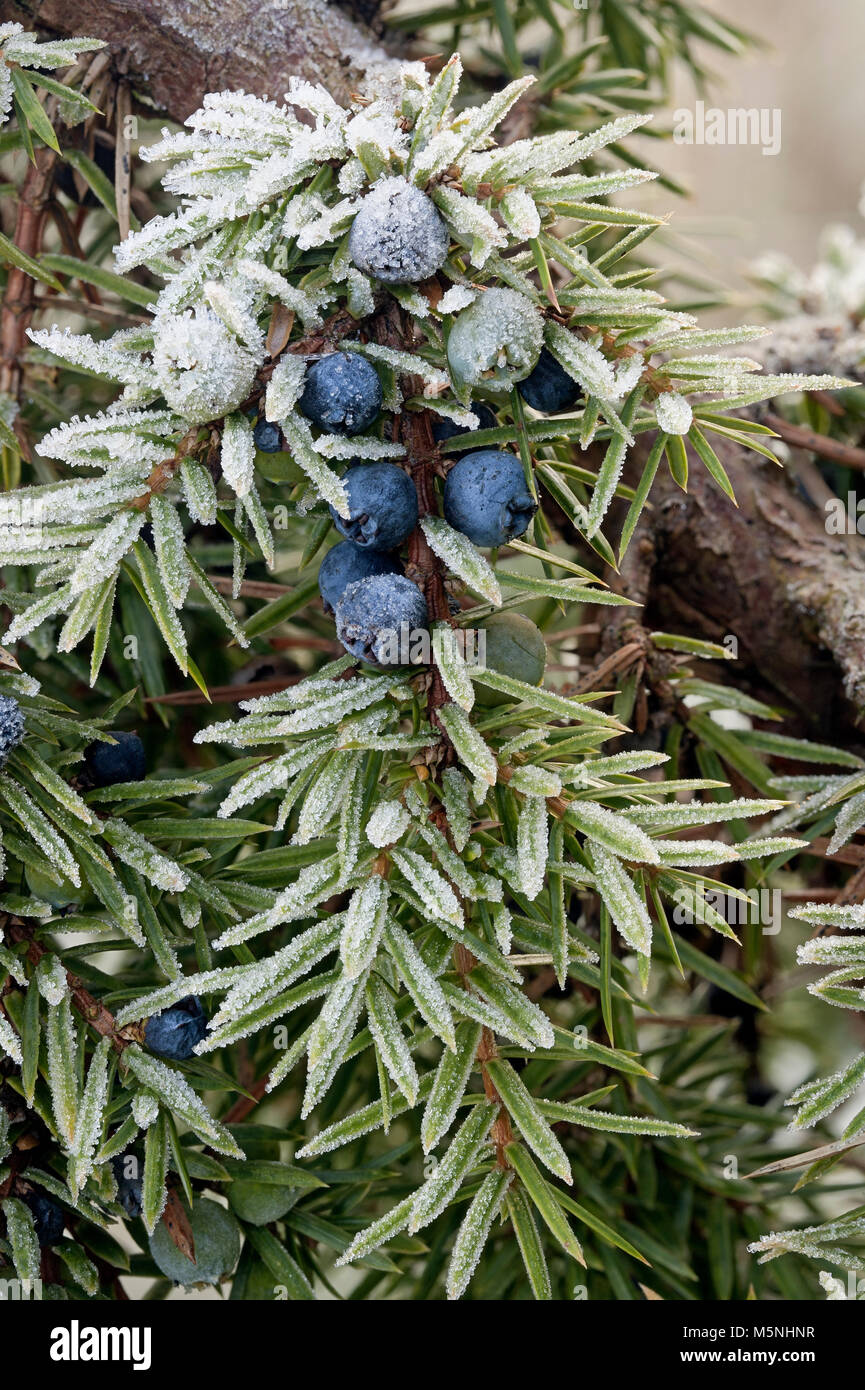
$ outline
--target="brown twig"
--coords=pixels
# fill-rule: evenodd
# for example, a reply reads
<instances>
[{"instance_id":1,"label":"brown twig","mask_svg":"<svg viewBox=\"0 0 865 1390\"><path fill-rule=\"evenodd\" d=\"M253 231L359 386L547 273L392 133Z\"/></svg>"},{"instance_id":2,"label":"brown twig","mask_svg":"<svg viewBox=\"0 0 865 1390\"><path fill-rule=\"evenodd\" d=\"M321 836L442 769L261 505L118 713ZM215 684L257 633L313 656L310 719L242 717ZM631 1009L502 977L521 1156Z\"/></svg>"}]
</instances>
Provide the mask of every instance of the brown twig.
<instances>
[{"instance_id":1,"label":"brown twig","mask_svg":"<svg viewBox=\"0 0 865 1390\"><path fill-rule=\"evenodd\" d=\"M793 424L770 411L765 418L767 423L784 441L792 446L812 452L823 458L860 471L865 471L865 449L843 443L803 426Z\"/></svg>"},{"instance_id":2,"label":"brown twig","mask_svg":"<svg viewBox=\"0 0 865 1390\"><path fill-rule=\"evenodd\" d=\"M23 354L26 343L26 331L33 313L36 282L24 271L13 265L9 269L0 312L0 391L16 400L20 398L23 379ZM29 166L19 194L13 240L19 250L32 258L38 253L50 197L57 155L49 146L39 146L34 152L34 162ZM19 418L16 422L16 431L24 458L30 459L29 441Z\"/></svg>"},{"instance_id":3,"label":"brown twig","mask_svg":"<svg viewBox=\"0 0 865 1390\"><path fill-rule=\"evenodd\" d=\"M119 1029L114 1015L100 1002L95 999L84 986L81 980L69 971L65 971L73 1005L84 1021L93 1027L101 1036L109 1038L114 1049L120 1054L135 1039L132 1025L129 1029ZM33 938L32 932L22 923L13 919L6 919L5 928L10 940L27 943L27 958L35 966L47 952L45 948Z\"/></svg>"},{"instance_id":4,"label":"brown twig","mask_svg":"<svg viewBox=\"0 0 865 1390\"><path fill-rule=\"evenodd\" d=\"M146 703L174 706L197 706L212 703L234 703L250 698L279 692L296 684L304 677L300 674L282 677L278 677L236 685L218 686L209 689L209 701L200 690L180 691L145 698Z\"/></svg>"},{"instance_id":5,"label":"brown twig","mask_svg":"<svg viewBox=\"0 0 865 1390\"><path fill-rule=\"evenodd\" d=\"M419 519L438 512L434 484L437 450L432 431L431 411L403 411L393 419L393 435L405 445L409 470L417 491ZM429 546L422 528L418 523L408 542L408 572L424 593L431 621L450 621L450 611L445 584L445 567ZM410 352L415 345L414 335L407 316L398 303L390 296L373 320L373 330L377 343ZM445 749L451 748L437 715L438 711L449 699L437 667L432 668L427 706L431 723L441 731ZM406 376L401 379L405 397L417 396L422 393L423 382L415 376Z\"/></svg>"}]
</instances>

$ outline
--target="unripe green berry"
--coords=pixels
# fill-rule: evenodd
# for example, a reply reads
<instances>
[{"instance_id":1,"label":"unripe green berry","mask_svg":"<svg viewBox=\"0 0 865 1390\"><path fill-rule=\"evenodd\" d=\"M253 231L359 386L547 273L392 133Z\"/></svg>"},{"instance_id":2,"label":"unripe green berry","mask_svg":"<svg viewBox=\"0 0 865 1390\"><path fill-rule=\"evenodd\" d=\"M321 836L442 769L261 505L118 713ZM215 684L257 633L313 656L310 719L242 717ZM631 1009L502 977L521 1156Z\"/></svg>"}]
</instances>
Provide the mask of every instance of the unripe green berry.
<instances>
[{"instance_id":1,"label":"unripe green berry","mask_svg":"<svg viewBox=\"0 0 865 1390\"><path fill-rule=\"evenodd\" d=\"M543 678L547 654L544 639L538 627L524 615L511 611L493 614L478 625L486 634L486 665L490 670L534 686L540 685ZM475 685L476 701L481 706L492 707L506 702L510 697L479 683Z\"/></svg>"}]
</instances>

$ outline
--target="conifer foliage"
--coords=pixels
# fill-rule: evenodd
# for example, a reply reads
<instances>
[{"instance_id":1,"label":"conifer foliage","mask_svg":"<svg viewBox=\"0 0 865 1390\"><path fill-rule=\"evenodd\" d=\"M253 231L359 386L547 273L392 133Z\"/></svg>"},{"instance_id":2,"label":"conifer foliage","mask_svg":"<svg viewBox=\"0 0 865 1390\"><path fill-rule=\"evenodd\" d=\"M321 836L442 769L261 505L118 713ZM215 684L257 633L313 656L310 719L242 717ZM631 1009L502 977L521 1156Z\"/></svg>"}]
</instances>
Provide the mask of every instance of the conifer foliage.
<instances>
[{"instance_id":1,"label":"conifer foliage","mask_svg":"<svg viewBox=\"0 0 865 1390\"><path fill-rule=\"evenodd\" d=\"M543 626L629 605L601 576L625 554L663 461L684 487L689 446L722 491L732 491L712 437L771 455L767 429L734 412L787 392L843 388L844 378L768 373L735 349L762 329L705 329L654 291L628 258L660 225L650 214L604 201L654 176L616 153L647 117L630 113L504 142L501 126L536 83L520 74L480 100L455 53L446 62L391 65L348 105L294 77L280 102L231 91L211 93L184 125L141 147L174 203L115 244L113 269L58 253L35 260L3 241L8 263L56 291L75 274L135 310L118 330L31 327L32 363L76 387L0 498L0 559L7 577L0 727L0 811L5 859L0 1015L0 1259L25 1280L46 1273L58 1297L113 1296L130 1258L108 1229L122 1219L136 1244L132 1272L183 1285L229 1281L232 1297L310 1298L331 1281L369 1296L562 1298L595 1279L600 1297L636 1297L639 1280L665 1297L730 1296L735 1272L690 1268L691 1222L769 1252L824 1250L812 1232L766 1237L765 1188L710 1179L737 1111L733 1099L699 1091L701 1066L723 1065L728 1029L641 1057L636 1022L686 976L756 1009L762 1002L709 942L735 938L702 870L782 862L806 844L772 787L738 796L713 766L689 778L629 734L626 705L543 672ZM163 758L149 733L147 775L123 768L131 709L170 735L172 690L218 685L290 621L302 635L296 677L245 694L236 717L202 720ZM38 48L13 25L0 33L0 73L17 116L8 149L58 141L32 88L60 86L36 73L97 46L87 40ZM810 942L801 958L833 967L814 992L839 1005L860 1008L861 936ZM864 1079L861 1061L798 1092L799 1125L819 1122ZM743 1105L750 1168L763 1164L775 1118ZM674 1227L659 1225L650 1194L687 1184L693 1206ZM671 638L667 678L698 695L685 660L718 654ZM25 456L16 401L3 401L4 456ZM419 651L386 653L381 637L405 618ZM118 780L94 775L93 746L117 748ZM478 631L491 638L488 665L469 660L463 638ZM636 488L622 474L644 434L651 440ZM82 120L93 103L64 86L61 111ZM110 214L98 167L77 161ZM122 645L131 630L139 644L130 681ZM317 572L328 558L328 599L322 616ZM703 714L725 698L703 682ZM265 570L290 577L276 595Z\"/></svg>"}]
</instances>

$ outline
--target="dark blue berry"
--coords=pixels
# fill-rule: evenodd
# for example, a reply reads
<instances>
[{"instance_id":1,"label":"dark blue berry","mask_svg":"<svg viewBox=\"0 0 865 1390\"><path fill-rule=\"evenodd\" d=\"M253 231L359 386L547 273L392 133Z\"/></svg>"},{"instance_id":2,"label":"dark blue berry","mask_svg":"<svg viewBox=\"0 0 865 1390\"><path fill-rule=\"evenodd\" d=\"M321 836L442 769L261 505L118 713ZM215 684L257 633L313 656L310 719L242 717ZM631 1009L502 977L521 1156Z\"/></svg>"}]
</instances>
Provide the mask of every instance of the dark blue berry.
<instances>
[{"instance_id":1,"label":"dark blue berry","mask_svg":"<svg viewBox=\"0 0 865 1390\"><path fill-rule=\"evenodd\" d=\"M582 396L581 387L564 369L550 352L544 347L537 364L529 375L518 383L517 389L529 406L535 410L547 414L556 414L574 408Z\"/></svg>"},{"instance_id":2,"label":"dark blue berry","mask_svg":"<svg viewBox=\"0 0 865 1390\"><path fill-rule=\"evenodd\" d=\"M281 432L278 425L261 417L255 425L253 433L254 442L257 449L263 452L272 453L281 451L283 446Z\"/></svg>"},{"instance_id":3,"label":"dark blue berry","mask_svg":"<svg viewBox=\"0 0 865 1390\"><path fill-rule=\"evenodd\" d=\"M362 548L351 541L343 541L331 548L322 560L319 571L318 581L325 611L332 614L348 585L364 578L379 574L398 574L403 572L397 559L386 552Z\"/></svg>"},{"instance_id":4,"label":"dark blue berry","mask_svg":"<svg viewBox=\"0 0 865 1390\"><path fill-rule=\"evenodd\" d=\"M412 479L402 469L389 462L357 463L348 469L342 479L349 497L350 515L348 519L339 516L334 507L329 508L339 532L358 545L380 551L391 551L400 546L414 530L418 520L417 494Z\"/></svg>"},{"instance_id":5,"label":"dark blue berry","mask_svg":"<svg viewBox=\"0 0 865 1390\"><path fill-rule=\"evenodd\" d=\"M468 454L458 461L446 478L443 497L444 516L450 525L464 534L478 546L487 547L499 546L525 533L538 506L529 493L520 460L512 453L490 449Z\"/></svg>"},{"instance_id":6,"label":"dark blue berry","mask_svg":"<svg viewBox=\"0 0 865 1390\"><path fill-rule=\"evenodd\" d=\"M472 436L475 432L465 426L459 425L454 421L445 417L435 417L432 430L435 441L441 443L452 438L463 435L467 436L466 443L470 445ZM479 424L477 428L482 430L496 428L498 424L498 420L492 409L486 404L472 402L469 408L479 418ZM448 458L458 458L464 456L460 453L448 451Z\"/></svg>"},{"instance_id":7,"label":"dark blue berry","mask_svg":"<svg viewBox=\"0 0 865 1390\"><path fill-rule=\"evenodd\" d=\"M189 996L148 1019L145 1028L145 1042L148 1048L159 1055L177 1061L186 1060L193 1055L195 1046L204 1038L207 1030L207 1019L199 1000L194 996Z\"/></svg>"},{"instance_id":8,"label":"dark blue berry","mask_svg":"<svg viewBox=\"0 0 865 1390\"><path fill-rule=\"evenodd\" d=\"M366 359L355 353L335 352L310 364L307 370L304 389L299 401L299 409L314 423L327 430L354 435L368 429L376 419L382 406L382 388L377 372Z\"/></svg>"},{"instance_id":9,"label":"dark blue berry","mask_svg":"<svg viewBox=\"0 0 865 1390\"><path fill-rule=\"evenodd\" d=\"M112 1165L118 1189L118 1201L130 1218L141 1216L142 1206L142 1165L140 1159L132 1153L115 1156Z\"/></svg>"},{"instance_id":10,"label":"dark blue berry","mask_svg":"<svg viewBox=\"0 0 865 1390\"><path fill-rule=\"evenodd\" d=\"M23 1200L31 1211L38 1243L43 1247L56 1244L62 1237L66 1219L63 1209L55 1202L43 1193L33 1190L23 1195Z\"/></svg>"},{"instance_id":11,"label":"dark blue berry","mask_svg":"<svg viewBox=\"0 0 865 1390\"><path fill-rule=\"evenodd\" d=\"M146 761L143 743L137 734L123 731L109 730L114 743L98 741L91 743L84 751L85 767L91 781L97 788L120 783L144 780L146 773Z\"/></svg>"},{"instance_id":12,"label":"dark blue berry","mask_svg":"<svg viewBox=\"0 0 865 1390\"><path fill-rule=\"evenodd\" d=\"M13 749L22 742L25 732L25 721L18 702L10 696L0 695L0 768L4 765Z\"/></svg>"},{"instance_id":13,"label":"dark blue berry","mask_svg":"<svg viewBox=\"0 0 865 1390\"><path fill-rule=\"evenodd\" d=\"M401 665L409 662L412 635L428 628L428 609L420 589L403 575L387 575L368 577L349 585L336 607L337 636L347 650L362 660L377 666Z\"/></svg>"}]
</instances>

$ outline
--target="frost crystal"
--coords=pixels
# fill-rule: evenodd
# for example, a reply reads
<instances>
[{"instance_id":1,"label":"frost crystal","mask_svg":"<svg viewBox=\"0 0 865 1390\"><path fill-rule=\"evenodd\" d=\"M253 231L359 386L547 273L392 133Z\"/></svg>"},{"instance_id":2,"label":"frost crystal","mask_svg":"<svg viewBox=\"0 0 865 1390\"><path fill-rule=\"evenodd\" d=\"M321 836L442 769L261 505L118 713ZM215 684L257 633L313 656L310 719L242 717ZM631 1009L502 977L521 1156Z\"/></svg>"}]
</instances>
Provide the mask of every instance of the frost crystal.
<instances>
[{"instance_id":1,"label":"frost crystal","mask_svg":"<svg viewBox=\"0 0 865 1390\"><path fill-rule=\"evenodd\" d=\"M222 439L222 447L220 459L223 476L239 497L247 497L253 485L255 449L252 427L244 415L235 414L226 418Z\"/></svg>"},{"instance_id":2,"label":"frost crystal","mask_svg":"<svg viewBox=\"0 0 865 1390\"><path fill-rule=\"evenodd\" d=\"M375 809L368 820L365 833L371 844L378 848L383 848L398 842L410 823L409 814L397 800L382 801Z\"/></svg>"},{"instance_id":3,"label":"frost crystal","mask_svg":"<svg viewBox=\"0 0 865 1390\"><path fill-rule=\"evenodd\" d=\"M542 890L545 882L548 851L548 818L545 800L542 796L528 795L519 818L517 848L520 887L529 900L534 900Z\"/></svg>"},{"instance_id":4,"label":"frost crystal","mask_svg":"<svg viewBox=\"0 0 865 1390\"><path fill-rule=\"evenodd\" d=\"M306 365L302 358L286 353L275 366L265 394L265 413L268 420L278 424L292 413L303 391Z\"/></svg>"},{"instance_id":5,"label":"frost crystal","mask_svg":"<svg viewBox=\"0 0 865 1390\"><path fill-rule=\"evenodd\" d=\"M692 408L686 399L677 393L673 392L666 392L659 396L656 407L656 415L659 428L668 434L677 435L687 435L693 420Z\"/></svg>"},{"instance_id":6,"label":"frost crystal","mask_svg":"<svg viewBox=\"0 0 865 1390\"><path fill-rule=\"evenodd\" d=\"M36 974L36 981L39 992L49 1005L53 1007L59 1004L68 992L68 983L65 969L57 956L47 954L41 958Z\"/></svg>"},{"instance_id":7,"label":"frost crystal","mask_svg":"<svg viewBox=\"0 0 865 1390\"><path fill-rule=\"evenodd\" d=\"M233 411L249 393L262 358L256 357L238 342L221 318L209 307L200 304L195 310L159 318L155 321L155 345L153 359L156 381L170 407L192 423L203 423Z\"/></svg>"},{"instance_id":8,"label":"frost crystal","mask_svg":"<svg viewBox=\"0 0 865 1390\"><path fill-rule=\"evenodd\" d=\"M464 925L463 913L454 891L438 871L416 851L406 850L396 850L393 855L394 861L425 904L432 917L451 922L460 928Z\"/></svg>"}]
</instances>

